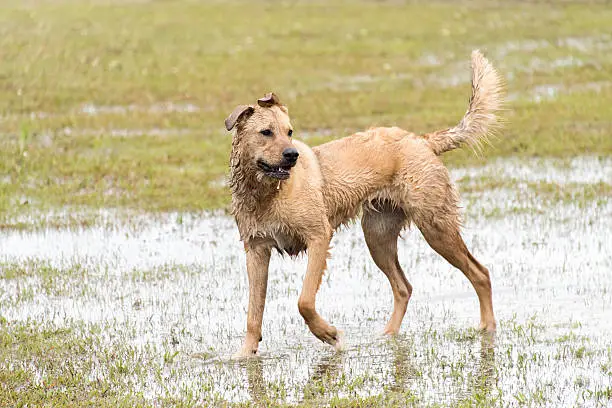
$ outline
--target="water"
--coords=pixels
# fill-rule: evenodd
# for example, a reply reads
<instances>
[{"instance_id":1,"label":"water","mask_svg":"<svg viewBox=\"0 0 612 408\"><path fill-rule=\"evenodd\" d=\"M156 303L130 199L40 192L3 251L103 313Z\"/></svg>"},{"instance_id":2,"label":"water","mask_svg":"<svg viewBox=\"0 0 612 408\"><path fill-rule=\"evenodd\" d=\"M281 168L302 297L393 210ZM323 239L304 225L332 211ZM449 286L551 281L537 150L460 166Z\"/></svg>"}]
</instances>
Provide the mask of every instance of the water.
<instances>
[{"instance_id":1,"label":"water","mask_svg":"<svg viewBox=\"0 0 612 408\"><path fill-rule=\"evenodd\" d=\"M244 252L232 219L219 215L166 214L153 217L138 215L128 222L81 229L51 229L33 232L5 231L0 239L0 264L7 277L0 279L0 316L12 322L41 322L46 327L75 327L83 337L100 336L100 348L126 346L150 358L138 360L146 374L135 378L127 392L142 392L153 401L166 396L206 403L213 401L267 401L324 403L332 398L400 395L404 402L408 393L422 403L449 404L467 398L500 398L504 405L515 404L522 394L531 399L542 393L549 407L571 404L609 385L611 378L601 366L611 360L612 310L612 203L606 199L584 203L541 203L536 193L526 198L520 182L538 181L587 184L611 181L611 160L583 157L560 163L553 160L497 160L484 167L453 170L453 177L461 181L489 175L517 180L516 187L465 195L467 223L462 233L473 255L491 270L496 314L500 325L494 341L469 329L478 325L478 298L466 279L429 248L416 230L407 231L399 243L400 261L414 289L400 335L391 340L380 335L392 309L392 294L387 280L371 261L358 224L337 232L332 243L332 257L317 298L319 312L345 333L346 350L339 354L313 337L303 323L296 306L307 259L272 258L260 359L236 363L228 359L240 346L245 329L248 288ZM93 381L110 376L110 370L92 357L82 368ZM177 354L171 363L162 361L166 353ZM487 216L492 208L504 209L496 216ZM10 270L21 271L9 277Z\"/></svg>"}]
</instances>

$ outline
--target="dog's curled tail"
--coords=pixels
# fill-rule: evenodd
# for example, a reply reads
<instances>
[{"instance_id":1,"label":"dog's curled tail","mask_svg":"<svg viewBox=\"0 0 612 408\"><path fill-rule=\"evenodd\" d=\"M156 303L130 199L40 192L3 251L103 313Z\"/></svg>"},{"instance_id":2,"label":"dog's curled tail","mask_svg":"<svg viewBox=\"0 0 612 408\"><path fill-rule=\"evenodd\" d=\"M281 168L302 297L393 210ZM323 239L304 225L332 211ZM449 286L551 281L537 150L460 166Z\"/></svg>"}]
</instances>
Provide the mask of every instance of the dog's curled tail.
<instances>
[{"instance_id":1,"label":"dog's curled tail","mask_svg":"<svg viewBox=\"0 0 612 408\"><path fill-rule=\"evenodd\" d=\"M502 109L504 90L503 81L497 71L479 50L473 50L471 57L472 79L472 92L469 102L469 107L459 124L452 128L422 135L436 155L455 149L466 143L476 149L480 149L483 142L487 142L489 136L500 126L499 119L495 113Z\"/></svg>"}]
</instances>

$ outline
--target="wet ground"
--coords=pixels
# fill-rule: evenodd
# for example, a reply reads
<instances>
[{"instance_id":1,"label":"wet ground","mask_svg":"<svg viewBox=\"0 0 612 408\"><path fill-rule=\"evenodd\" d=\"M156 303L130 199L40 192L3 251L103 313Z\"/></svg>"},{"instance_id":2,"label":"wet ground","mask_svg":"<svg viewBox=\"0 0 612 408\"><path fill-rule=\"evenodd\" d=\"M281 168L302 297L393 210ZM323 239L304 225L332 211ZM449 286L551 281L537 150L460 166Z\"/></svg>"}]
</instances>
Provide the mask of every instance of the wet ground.
<instances>
[{"instance_id":1,"label":"wet ground","mask_svg":"<svg viewBox=\"0 0 612 408\"><path fill-rule=\"evenodd\" d=\"M399 244L400 261L414 289L400 336L390 339L380 335L392 308L392 294L387 280L371 261L358 224L338 232L333 241L332 257L317 299L320 313L345 332L346 351L337 353L314 338L303 323L296 306L306 261L273 256L259 358L243 363L228 360L239 347L244 333L248 289L244 255L233 220L223 215L198 216L174 213L151 217L139 213L115 226L110 221L96 228L4 232L0 238L0 308L5 334L27 326L36 331L69 329L69 341L85 340L87 352L67 353L64 365L50 367L44 355L10 354L0 364L2 370L22 369L35 384L64 370L75 370L90 384L104 383L120 394L138 394L153 403L168 399L200 404L232 402L325 404L335 400L369 398L382 405L487 403L508 406L605 406L612 403L612 203L607 198L566 195L554 201L536 190L534 182L562 190L579 184L581 192L612 179L612 160L582 157L566 161L498 159L483 167L452 170L460 188L476 182L484 187L464 196L466 223L463 235L474 256L491 270L499 331L493 339L474 330L478 322L478 300L468 281L429 248L417 231L407 231ZM113 211L102 214L106 220L114 218Z\"/></svg>"}]
</instances>

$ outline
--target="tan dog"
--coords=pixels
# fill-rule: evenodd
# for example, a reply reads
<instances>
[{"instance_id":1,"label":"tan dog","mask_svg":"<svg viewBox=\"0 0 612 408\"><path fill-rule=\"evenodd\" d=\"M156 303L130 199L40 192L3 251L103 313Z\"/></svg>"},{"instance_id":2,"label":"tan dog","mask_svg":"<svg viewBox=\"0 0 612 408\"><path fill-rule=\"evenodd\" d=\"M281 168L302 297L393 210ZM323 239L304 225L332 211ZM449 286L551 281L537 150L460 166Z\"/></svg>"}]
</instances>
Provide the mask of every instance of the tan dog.
<instances>
[{"instance_id":1,"label":"tan dog","mask_svg":"<svg viewBox=\"0 0 612 408\"><path fill-rule=\"evenodd\" d=\"M394 297L394 308L384 333L394 334L399 331L412 290L399 264L397 253L397 240L401 231L413 223L419 228L429 245L466 276L475 288L480 304L480 329L495 331L491 285L488 270L471 255L461 237L457 194L450 181L448 172L438 156L465 143L478 144L486 138L496 121L495 113L503 100L500 76L478 50L472 54L472 94L466 114L458 125L449 129L423 135L416 135L396 127L388 128L378 127L312 148L291 138L293 132L287 110L272 93L258 100L258 105L239 105L224 122L228 131L237 127L232 143L230 183L232 194L232 208L246 252L249 289L247 332L243 346L236 356L249 356L256 353L261 339L261 329L267 286L269 261L273 247L292 256L306 251L308 256L307 269L298 303L298 309L312 333L321 340L337 348L342 347L338 331L316 312L315 299L326 265L332 234L341 225L351 221L362 211L361 223L368 248L375 263L389 279Z\"/></svg>"}]
</instances>

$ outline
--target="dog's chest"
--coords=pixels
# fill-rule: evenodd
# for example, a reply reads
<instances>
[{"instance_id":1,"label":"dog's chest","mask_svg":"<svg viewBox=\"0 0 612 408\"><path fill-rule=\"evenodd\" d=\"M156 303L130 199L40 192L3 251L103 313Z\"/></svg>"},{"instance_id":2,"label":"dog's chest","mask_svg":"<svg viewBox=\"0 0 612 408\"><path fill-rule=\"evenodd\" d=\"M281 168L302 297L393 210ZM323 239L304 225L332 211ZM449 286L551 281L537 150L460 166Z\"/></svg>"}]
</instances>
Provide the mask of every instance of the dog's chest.
<instances>
[{"instance_id":1,"label":"dog's chest","mask_svg":"<svg viewBox=\"0 0 612 408\"><path fill-rule=\"evenodd\" d=\"M286 253L291 256L295 256L307 249L307 245L303 239L297 235L282 231L275 231L272 236L276 243L275 247L278 251L282 253Z\"/></svg>"}]
</instances>

